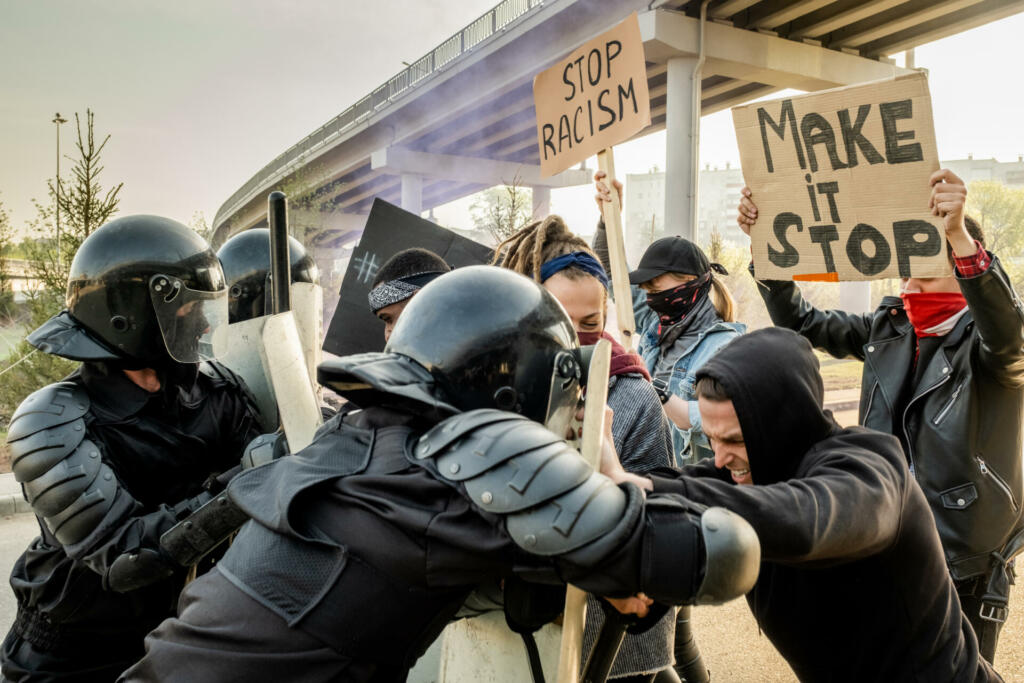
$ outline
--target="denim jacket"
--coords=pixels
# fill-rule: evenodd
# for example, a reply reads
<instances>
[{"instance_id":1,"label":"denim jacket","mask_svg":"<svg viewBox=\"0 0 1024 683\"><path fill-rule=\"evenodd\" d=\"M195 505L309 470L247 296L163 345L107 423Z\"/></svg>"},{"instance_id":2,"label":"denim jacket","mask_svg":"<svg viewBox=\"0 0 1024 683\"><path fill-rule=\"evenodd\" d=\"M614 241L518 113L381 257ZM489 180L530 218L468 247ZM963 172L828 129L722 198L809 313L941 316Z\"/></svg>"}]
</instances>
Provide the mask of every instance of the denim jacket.
<instances>
[{"instance_id":1,"label":"denim jacket","mask_svg":"<svg viewBox=\"0 0 1024 683\"><path fill-rule=\"evenodd\" d=\"M674 462L680 466L694 463L702 459L714 457L707 439L701 430L701 419L697 406L694 390L697 370L723 346L737 336L745 332L746 326L741 323L731 323L720 321L700 331L695 341L690 336L677 342L690 344L676 360L668 383L670 392L689 402L689 417L692 428L686 431L671 424L673 456ZM652 376L662 353L659 343L660 324L658 315L647 306L647 293L636 285L631 287L633 296L633 307L638 339L638 352Z\"/></svg>"}]
</instances>

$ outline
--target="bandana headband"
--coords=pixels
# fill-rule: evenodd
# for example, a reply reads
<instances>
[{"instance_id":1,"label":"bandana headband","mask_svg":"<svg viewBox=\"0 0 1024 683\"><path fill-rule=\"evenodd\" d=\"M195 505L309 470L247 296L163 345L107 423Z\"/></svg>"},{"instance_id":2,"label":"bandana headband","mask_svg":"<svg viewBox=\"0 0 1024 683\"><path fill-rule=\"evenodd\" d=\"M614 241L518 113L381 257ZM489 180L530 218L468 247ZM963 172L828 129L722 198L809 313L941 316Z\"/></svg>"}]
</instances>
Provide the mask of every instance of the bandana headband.
<instances>
[{"instance_id":1,"label":"bandana headband","mask_svg":"<svg viewBox=\"0 0 1024 683\"><path fill-rule=\"evenodd\" d=\"M588 253L580 250L551 259L541 266L540 279L542 283L555 274L570 267L576 267L598 279L607 291L609 284L609 279L607 273L598 260Z\"/></svg>"},{"instance_id":2,"label":"bandana headband","mask_svg":"<svg viewBox=\"0 0 1024 683\"><path fill-rule=\"evenodd\" d=\"M445 273L441 271L429 271L413 274L405 277L383 282L368 292L368 300L371 311L375 314L380 310L388 306L407 300L424 286Z\"/></svg>"}]
</instances>

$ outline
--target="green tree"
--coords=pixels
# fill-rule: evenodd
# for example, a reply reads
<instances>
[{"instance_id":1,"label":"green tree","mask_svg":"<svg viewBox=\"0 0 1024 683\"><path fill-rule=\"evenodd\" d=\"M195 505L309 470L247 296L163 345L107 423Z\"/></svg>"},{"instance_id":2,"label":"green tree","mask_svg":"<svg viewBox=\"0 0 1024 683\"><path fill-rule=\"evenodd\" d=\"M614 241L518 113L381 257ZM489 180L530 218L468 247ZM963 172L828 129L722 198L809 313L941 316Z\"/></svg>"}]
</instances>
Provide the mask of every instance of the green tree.
<instances>
[{"instance_id":1,"label":"green tree","mask_svg":"<svg viewBox=\"0 0 1024 683\"><path fill-rule=\"evenodd\" d=\"M202 211L197 211L193 213L187 225L204 239L208 242L212 239L213 231Z\"/></svg>"},{"instance_id":2,"label":"green tree","mask_svg":"<svg viewBox=\"0 0 1024 683\"><path fill-rule=\"evenodd\" d=\"M101 154L111 136L107 135L97 144L94 128L94 113L87 109L84 130L79 115L75 115L77 136L76 155L66 157L73 162L70 178L48 182L49 202L45 205L33 199L37 215L28 225L35 238L24 242L31 276L40 283L38 289L30 293L28 304L29 329L35 329L63 307L68 274L72 260L83 240L93 231L112 218L117 210L122 182L105 191L98 180L102 171ZM22 342L0 369L0 415L10 415L19 403L30 393L69 374L78 364L55 356L38 352L26 342ZM61 223L59 236L56 231L54 204L59 206Z\"/></svg>"},{"instance_id":3,"label":"green tree","mask_svg":"<svg viewBox=\"0 0 1024 683\"><path fill-rule=\"evenodd\" d=\"M490 188L478 194L470 208L471 217L476 229L485 230L499 243L530 223L532 219L532 191L521 186L517 176L510 185Z\"/></svg>"},{"instance_id":4,"label":"green tree","mask_svg":"<svg viewBox=\"0 0 1024 683\"><path fill-rule=\"evenodd\" d=\"M0 202L0 321L9 319L13 312L14 295L10 280L12 273L10 272L8 259L10 258L15 247L14 230L9 218L9 214L5 210L2 202Z\"/></svg>"},{"instance_id":5,"label":"green tree","mask_svg":"<svg viewBox=\"0 0 1024 683\"><path fill-rule=\"evenodd\" d=\"M49 200L45 206L34 200L38 216L29 224L36 236L29 258L34 277L42 283L42 289L48 292L63 292L72 259L82 241L93 231L108 221L116 212L123 183L119 183L105 192L97 179L104 168L101 163L102 152L111 136L107 134L98 145L94 130L94 113L87 109L85 132L78 112L75 116L77 138L75 146L77 156L65 156L73 163L70 180L57 179L48 183ZM59 208L61 222L59 235L57 234L54 211L55 203Z\"/></svg>"},{"instance_id":6,"label":"green tree","mask_svg":"<svg viewBox=\"0 0 1024 683\"><path fill-rule=\"evenodd\" d=\"M1019 254L1024 243L1024 189L1008 187L997 181L976 181L970 184L967 202L967 211L980 225L985 233L987 246L991 251L1006 255Z\"/></svg>"},{"instance_id":7,"label":"green tree","mask_svg":"<svg viewBox=\"0 0 1024 683\"><path fill-rule=\"evenodd\" d=\"M1017 291L1021 292L1024 285L1024 261L1021 257L1024 252L1024 188L1010 188L997 181L975 181L969 185L967 201L967 213L979 223L985 235L987 248L999 256Z\"/></svg>"}]
</instances>

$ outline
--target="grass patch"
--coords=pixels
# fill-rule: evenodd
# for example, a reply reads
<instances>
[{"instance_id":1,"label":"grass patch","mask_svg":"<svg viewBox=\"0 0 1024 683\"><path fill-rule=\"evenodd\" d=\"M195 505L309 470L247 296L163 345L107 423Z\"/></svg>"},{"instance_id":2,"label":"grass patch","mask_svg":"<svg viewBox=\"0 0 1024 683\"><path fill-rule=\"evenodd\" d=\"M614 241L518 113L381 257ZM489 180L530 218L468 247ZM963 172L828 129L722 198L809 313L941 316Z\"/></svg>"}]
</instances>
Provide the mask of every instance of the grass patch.
<instances>
[{"instance_id":1,"label":"grass patch","mask_svg":"<svg viewBox=\"0 0 1024 683\"><path fill-rule=\"evenodd\" d=\"M0 430L0 473L6 473L11 471L10 462L10 452L6 443L7 433L5 430Z\"/></svg>"},{"instance_id":2,"label":"grass patch","mask_svg":"<svg viewBox=\"0 0 1024 683\"><path fill-rule=\"evenodd\" d=\"M849 359L835 359L823 352L815 351L821 365L821 372L826 392L843 390L856 389L860 387L863 368L863 363L857 360Z\"/></svg>"}]
</instances>

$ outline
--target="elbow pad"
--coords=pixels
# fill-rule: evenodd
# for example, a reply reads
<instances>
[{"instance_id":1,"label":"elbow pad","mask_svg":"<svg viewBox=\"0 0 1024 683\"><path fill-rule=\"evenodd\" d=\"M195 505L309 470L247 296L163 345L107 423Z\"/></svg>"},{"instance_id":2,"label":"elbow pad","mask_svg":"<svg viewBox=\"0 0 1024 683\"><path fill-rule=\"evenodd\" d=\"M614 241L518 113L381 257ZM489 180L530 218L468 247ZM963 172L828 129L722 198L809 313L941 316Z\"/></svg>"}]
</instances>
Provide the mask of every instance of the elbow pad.
<instances>
[{"instance_id":1,"label":"elbow pad","mask_svg":"<svg viewBox=\"0 0 1024 683\"><path fill-rule=\"evenodd\" d=\"M646 523L640 572L643 591L656 600L672 604L721 604L746 594L755 584L759 574L761 557L758 537L750 524L737 514L720 507L705 508L681 496L669 494L648 497L646 505Z\"/></svg>"},{"instance_id":2,"label":"elbow pad","mask_svg":"<svg viewBox=\"0 0 1024 683\"><path fill-rule=\"evenodd\" d=\"M71 382L60 382L40 389L25 399L12 416L8 434L12 471L22 485L24 494L36 513L62 545L72 545L80 542L96 529L114 503L120 485L112 470L102 459L98 447L86 437L85 416L91 404L83 388Z\"/></svg>"}]
</instances>

